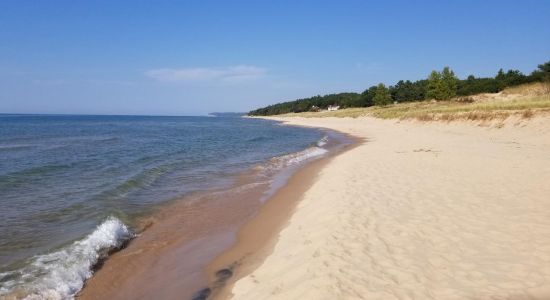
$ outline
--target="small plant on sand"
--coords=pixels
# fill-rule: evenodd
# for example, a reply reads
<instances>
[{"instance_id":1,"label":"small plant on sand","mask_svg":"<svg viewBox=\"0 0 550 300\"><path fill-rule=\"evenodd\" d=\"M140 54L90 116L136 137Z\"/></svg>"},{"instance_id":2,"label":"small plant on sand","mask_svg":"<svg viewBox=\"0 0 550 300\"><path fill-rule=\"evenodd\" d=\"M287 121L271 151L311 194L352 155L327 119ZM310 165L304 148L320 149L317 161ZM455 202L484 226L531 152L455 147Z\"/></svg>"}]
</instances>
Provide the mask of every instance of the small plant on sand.
<instances>
[{"instance_id":1,"label":"small plant on sand","mask_svg":"<svg viewBox=\"0 0 550 300\"><path fill-rule=\"evenodd\" d=\"M530 109L526 110L521 114L522 118L527 119L532 118L534 116L534 112Z\"/></svg>"}]
</instances>

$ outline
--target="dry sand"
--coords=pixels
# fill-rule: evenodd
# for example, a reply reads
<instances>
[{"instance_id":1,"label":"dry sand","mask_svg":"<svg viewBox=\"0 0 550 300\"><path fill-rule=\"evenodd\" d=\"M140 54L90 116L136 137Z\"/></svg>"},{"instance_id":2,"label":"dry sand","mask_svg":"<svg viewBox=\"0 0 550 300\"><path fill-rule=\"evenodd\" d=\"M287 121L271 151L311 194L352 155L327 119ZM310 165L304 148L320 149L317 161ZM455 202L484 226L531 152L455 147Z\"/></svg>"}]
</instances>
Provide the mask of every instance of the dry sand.
<instances>
[{"instance_id":1,"label":"dry sand","mask_svg":"<svg viewBox=\"0 0 550 300\"><path fill-rule=\"evenodd\" d=\"M235 299L550 299L550 117L539 117L528 121L508 120L504 128L482 127L469 123L426 123L387 121L368 118L350 119L321 118L316 119L284 118L289 124L330 128L368 139L365 143L334 158L324 166L315 180L304 194L270 254L256 270L237 281L232 290Z\"/></svg>"}]
</instances>

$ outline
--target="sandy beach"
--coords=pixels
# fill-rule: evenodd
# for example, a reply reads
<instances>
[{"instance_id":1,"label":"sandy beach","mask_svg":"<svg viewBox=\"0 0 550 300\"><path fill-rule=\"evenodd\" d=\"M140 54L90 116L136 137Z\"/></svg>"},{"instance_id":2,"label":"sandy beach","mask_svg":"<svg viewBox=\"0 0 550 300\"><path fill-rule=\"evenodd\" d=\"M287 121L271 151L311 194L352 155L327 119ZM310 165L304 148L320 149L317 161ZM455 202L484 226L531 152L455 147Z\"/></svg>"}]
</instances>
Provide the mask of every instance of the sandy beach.
<instances>
[{"instance_id":1,"label":"sandy beach","mask_svg":"<svg viewBox=\"0 0 550 300\"><path fill-rule=\"evenodd\" d=\"M0 300L540 300L550 300L550 17L550 1L324 1L306 2L284 1L164 1L154 4L93 1L3 1L0 6L0 206Z\"/></svg>"},{"instance_id":2,"label":"sandy beach","mask_svg":"<svg viewBox=\"0 0 550 300\"><path fill-rule=\"evenodd\" d=\"M218 298L249 299L550 299L550 119L546 116L525 120L509 118L504 124L495 125L466 122L425 122L385 120L369 118L281 118L287 124L328 128L347 133L366 140L362 144L333 158L321 168L311 184L304 193L293 193L300 199L286 226L264 252L267 256L257 261L254 270L238 269L234 277L239 280Z\"/></svg>"}]
</instances>

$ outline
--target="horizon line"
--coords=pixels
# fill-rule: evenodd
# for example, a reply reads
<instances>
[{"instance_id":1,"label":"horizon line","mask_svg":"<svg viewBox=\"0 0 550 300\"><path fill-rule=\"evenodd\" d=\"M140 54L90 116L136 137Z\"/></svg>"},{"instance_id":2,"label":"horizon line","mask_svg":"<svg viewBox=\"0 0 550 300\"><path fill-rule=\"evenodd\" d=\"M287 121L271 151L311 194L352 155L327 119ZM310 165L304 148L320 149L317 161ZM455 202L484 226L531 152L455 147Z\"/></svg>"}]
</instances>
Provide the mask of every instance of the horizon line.
<instances>
[{"instance_id":1,"label":"horizon line","mask_svg":"<svg viewBox=\"0 0 550 300\"><path fill-rule=\"evenodd\" d=\"M139 117L205 117L212 116L216 114L245 114L248 112L213 112L205 114L197 115L177 115L147 114L100 114L78 113L8 113L0 112L0 116L116 116Z\"/></svg>"}]
</instances>

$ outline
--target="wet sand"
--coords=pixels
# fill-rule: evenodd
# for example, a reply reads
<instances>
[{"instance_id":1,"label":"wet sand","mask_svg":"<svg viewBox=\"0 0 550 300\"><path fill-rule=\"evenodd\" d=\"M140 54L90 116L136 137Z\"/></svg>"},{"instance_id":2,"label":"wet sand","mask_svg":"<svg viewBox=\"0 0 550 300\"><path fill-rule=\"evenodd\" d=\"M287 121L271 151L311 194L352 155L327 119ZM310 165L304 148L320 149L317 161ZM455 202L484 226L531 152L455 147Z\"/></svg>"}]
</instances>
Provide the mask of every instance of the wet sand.
<instances>
[{"instance_id":1,"label":"wet sand","mask_svg":"<svg viewBox=\"0 0 550 300\"><path fill-rule=\"evenodd\" d=\"M239 229L236 242L231 248L224 251L206 266L206 270L213 288L212 299L225 299L231 295L231 288L236 281L247 275L259 266L272 251L278 239L278 234L288 223L289 219L303 195L312 185L321 171L333 158L342 153L350 150L364 142L365 140L349 136L353 143L328 156L312 162L295 173L290 179L286 185L281 188L261 207L259 212ZM220 269L232 268L232 276L228 279L221 282L216 274Z\"/></svg>"},{"instance_id":2,"label":"wet sand","mask_svg":"<svg viewBox=\"0 0 550 300\"><path fill-rule=\"evenodd\" d=\"M208 279L202 270L206 263L232 244L238 227L258 209L258 199L266 189L260 185L240 193L230 193L223 195L212 193L191 196L164 207L144 222L147 228L124 249L111 255L86 284L84 288L78 295L77 299L191 299L192 294L207 283Z\"/></svg>"},{"instance_id":3,"label":"wet sand","mask_svg":"<svg viewBox=\"0 0 550 300\"><path fill-rule=\"evenodd\" d=\"M287 184L280 188L263 204L260 200L266 198L266 193L274 187L257 180L258 172L254 168L239 175L233 188L206 192L189 196L164 207L142 222L145 230L124 249L111 255L100 267L77 296L78 299L192 299L201 289L210 288L215 296L225 291L215 275L219 269L231 268L229 282L243 274L240 266L253 266L249 262L250 253L256 253L267 241L271 241L289 215L295 201L313 180L316 170L331 157L343 150L343 145L338 145L326 156L306 164L290 177ZM261 238L252 243L253 247L236 247L218 257L225 250L238 241L237 245L241 245L243 233L238 229L251 218ZM267 218L263 217L267 207L273 208L266 211L275 212ZM288 190L288 186L297 187L300 191ZM284 201L273 201L273 199L284 199Z\"/></svg>"}]
</instances>

